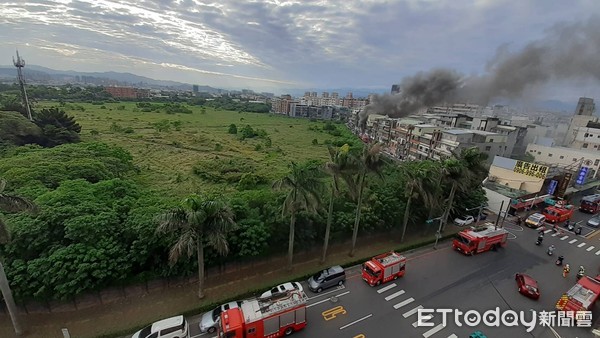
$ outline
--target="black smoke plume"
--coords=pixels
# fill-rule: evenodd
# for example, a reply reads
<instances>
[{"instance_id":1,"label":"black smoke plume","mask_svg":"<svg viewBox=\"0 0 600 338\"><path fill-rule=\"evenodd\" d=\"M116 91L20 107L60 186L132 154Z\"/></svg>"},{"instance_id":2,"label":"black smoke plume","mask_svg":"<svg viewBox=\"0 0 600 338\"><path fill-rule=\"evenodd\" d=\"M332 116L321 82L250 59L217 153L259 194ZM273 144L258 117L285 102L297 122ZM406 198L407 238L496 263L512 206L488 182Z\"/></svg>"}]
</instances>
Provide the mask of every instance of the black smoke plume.
<instances>
[{"instance_id":1,"label":"black smoke plume","mask_svg":"<svg viewBox=\"0 0 600 338\"><path fill-rule=\"evenodd\" d=\"M600 16L593 16L586 21L568 24L559 24L548 30L544 38L530 43L520 51L511 53L505 45L498 48L496 55L487 65L485 74L467 77L451 70L439 69L406 78L400 81L400 94L376 96L373 101L360 112L360 126L364 129L369 114L377 113L394 117L404 117L415 113L421 108L443 103L467 102L484 105L497 98L520 98L526 90L554 81L574 79L592 79L600 82Z\"/></svg>"}]
</instances>

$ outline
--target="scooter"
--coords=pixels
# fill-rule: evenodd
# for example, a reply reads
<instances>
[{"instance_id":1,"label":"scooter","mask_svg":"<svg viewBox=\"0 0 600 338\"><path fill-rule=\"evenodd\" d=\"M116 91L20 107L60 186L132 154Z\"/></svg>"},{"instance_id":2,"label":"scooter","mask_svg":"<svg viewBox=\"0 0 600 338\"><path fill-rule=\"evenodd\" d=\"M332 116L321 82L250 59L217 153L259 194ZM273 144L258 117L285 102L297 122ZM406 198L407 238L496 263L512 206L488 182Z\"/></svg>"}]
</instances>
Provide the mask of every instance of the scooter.
<instances>
[{"instance_id":1,"label":"scooter","mask_svg":"<svg viewBox=\"0 0 600 338\"><path fill-rule=\"evenodd\" d=\"M542 243L543 242L539 239L537 239L535 243L537 246L540 246Z\"/></svg>"},{"instance_id":2,"label":"scooter","mask_svg":"<svg viewBox=\"0 0 600 338\"><path fill-rule=\"evenodd\" d=\"M554 249L555 251L555 247L552 245L548 248L547 253L550 256L554 255L553 254Z\"/></svg>"},{"instance_id":3,"label":"scooter","mask_svg":"<svg viewBox=\"0 0 600 338\"><path fill-rule=\"evenodd\" d=\"M573 224L569 224L567 228L569 231L573 231L574 229L574 225Z\"/></svg>"},{"instance_id":4,"label":"scooter","mask_svg":"<svg viewBox=\"0 0 600 338\"><path fill-rule=\"evenodd\" d=\"M576 235L581 235L582 231L582 227L580 225L575 232Z\"/></svg>"},{"instance_id":5,"label":"scooter","mask_svg":"<svg viewBox=\"0 0 600 338\"><path fill-rule=\"evenodd\" d=\"M564 256L559 256L555 263L558 266L562 266L563 264Z\"/></svg>"},{"instance_id":6,"label":"scooter","mask_svg":"<svg viewBox=\"0 0 600 338\"><path fill-rule=\"evenodd\" d=\"M584 275L584 273L582 272L578 272L576 276L577 280L581 279Z\"/></svg>"}]
</instances>

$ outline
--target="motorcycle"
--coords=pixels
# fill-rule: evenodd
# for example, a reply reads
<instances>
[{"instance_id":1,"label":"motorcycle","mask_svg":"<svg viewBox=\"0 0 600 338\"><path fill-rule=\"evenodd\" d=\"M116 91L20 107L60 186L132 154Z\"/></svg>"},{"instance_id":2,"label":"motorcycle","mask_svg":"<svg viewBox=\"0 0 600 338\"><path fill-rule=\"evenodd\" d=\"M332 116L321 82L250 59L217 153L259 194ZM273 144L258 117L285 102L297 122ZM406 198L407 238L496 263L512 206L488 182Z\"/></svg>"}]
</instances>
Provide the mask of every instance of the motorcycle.
<instances>
[{"instance_id":1,"label":"motorcycle","mask_svg":"<svg viewBox=\"0 0 600 338\"><path fill-rule=\"evenodd\" d=\"M563 256L559 256L555 263L558 266L562 266L563 264L564 257Z\"/></svg>"},{"instance_id":2,"label":"motorcycle","mask_svg":"<svg viewBox=\"0 0 600 338\"><path fill-rule=\"evenodd\" d=\"M585 273L580 271L576 276L577 280L581 279L584 275L584 274Z\"/></svg>"},{"instance_id":3,"label":"motorcycle","mask_svg":"<svg viewBox=\"0 0 600 338\"><path fill-rule=\"evenodd\" d=\"M582 227L580 225L575 232L576 235L581 235L582 231Z\"/></svg>"},{"instance_id":4,"label":"motorcycle","mask_svg":"<svg viewBox=\"0 0 600 338\"><path fill-rule=\"evenodd\" d=\"M574 225L573 224L569 224L567 228L569 231L573 231L574 229Z\"/></svg>"},{"instance_id":5,"label":"motorcycle","mask_svg":"<svg viewBox=\"0 0 600 338\"><path fill-rule=\"evenodd\" d=\"M540 239L537 239L535 243L537 246L540 246L542 242L541 243Z\"/></svg>"},{"instance_id":6,"label":"motorcycle","mask_svg":"<svg viewBox=\"0 0 600 338\"><path fill-rule=\"evenodd\" d=\"M548 248L547 253L550 256L554 255L553 254L554 249L555 251L555 247L552 245Z\"/></svg>"}]
</instances>

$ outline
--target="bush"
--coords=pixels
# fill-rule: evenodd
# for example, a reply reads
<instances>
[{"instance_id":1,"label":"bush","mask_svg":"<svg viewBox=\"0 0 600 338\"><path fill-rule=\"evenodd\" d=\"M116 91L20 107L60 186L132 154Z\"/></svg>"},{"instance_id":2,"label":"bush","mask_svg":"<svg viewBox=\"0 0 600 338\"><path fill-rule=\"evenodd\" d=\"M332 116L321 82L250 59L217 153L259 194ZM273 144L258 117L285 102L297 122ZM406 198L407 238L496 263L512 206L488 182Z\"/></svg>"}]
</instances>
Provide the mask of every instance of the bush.
<instances>
[{"instance_id":1,"label":"bush","mask_svg":"<svg viewBox=\"0 0 600 338\"><path fill-rule=\"evenodd\" d=\"M235 124L231 124L229 127L228 132L230 134L237 134L238 130L237 131L237 126Z\"/></svg>"},{"instance_id":2,"label":"bush","mask_svg":"<svg viewBox=\"0 0 600 338\"><path fill-rule=\"evenodd\" d=\"M317 139L316 138L312 140L312 144L314 145L318 145L319 144Z\"/></svg>"}]
</instances>

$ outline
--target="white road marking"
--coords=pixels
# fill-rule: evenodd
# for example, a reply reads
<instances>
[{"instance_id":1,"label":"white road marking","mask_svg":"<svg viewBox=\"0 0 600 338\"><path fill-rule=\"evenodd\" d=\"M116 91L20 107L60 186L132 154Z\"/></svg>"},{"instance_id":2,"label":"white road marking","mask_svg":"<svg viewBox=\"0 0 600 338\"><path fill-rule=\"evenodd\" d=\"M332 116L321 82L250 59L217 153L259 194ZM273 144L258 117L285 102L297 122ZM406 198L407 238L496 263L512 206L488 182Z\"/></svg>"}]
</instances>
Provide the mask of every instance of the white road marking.
<instances>
[{"instance_id":1,"label":"white road marking","mask_svg":"<svg viewBox=\"0 0 600 338\"><path fill-rule=\"evenodd\" d=\"M323 292L320 293L315 296L313 296L308 298L309 301L314 299L321 298L329 294L333 293L338 292L341 290L345 289L345 285L341 285L343 286L339 286L332 290L331 291Z\"/></svg>"},{"instance_id":2,"label":"white road marking","mask_svg":"<svg viewBox=\"0 0 600 338\"><path fill-rule=\"evenodd\" d=\"M448 338L457 338L459 337L455 334L453 334L447 337Z\"/></svg>"},{"instance_id":3,"label":"white road marking","mask_svg":"<svg viewBox=\"0 0 600 338\"><path fill-rule=\"evenodd\" d=\"M395 283L393 283L389 285L379 289L378 291L377 289L377 293L381 294L382 293L397 286Z\"/></svg>"},{"instance_id":4,"label":"white road marking","mask_svg":"<svg viewBox=\"0 0 600 338\"><path fill-rule=\"evenodd\" d=\"M411 298L405 300L393 306L395 308L393 309L398 309L404 306L413 302L414 300L415 299L411 297Z\"/></svg>"},{"instance_id":5,"label":"white road marking","mask_svg":"<svg viewBox=\"0 0 600 338\"><path fill-rule=\"evenodd\" d=\"M577 246L580 247L580 248L586 245L586 243L584 242L581 243Z\"/></svg>"},{"instance_id":6,"label":"white road marking","mask_svg":"<svg viewBox=\"0 0 600 338\"><path fill-rule=\"evenodd\" d=\"M546 234L553 231L552 229L547 229L549 230L545 230L544 233Z\"/></svg>"},{"instance_id":7,"label":"white road marking","mask_svg":"<svg viewBox=\"0 0 600 338\"><path fill-rule=\"evenodd\" d=\"M591 246L587 248L587 250L588 252L594 249L596 247L593 246Z\"/></svg>"},{"instance_id":8,"label":"white road marking","mask_svg":"<svg viewBox=\"0 0 600 338\"><path fill-rule=\"evenodd\" d=\"M577 239L572 239L574 240L569 241L569 244L572 244L578 241Z\"/></svg>"},{"instance_id":9,"label":"white road marking","mask_svg":"<svg viewBox=\"0 0 600 338\"><path fill-rule=\"evenodd\" d=\"M446 327L442 324L440 324L436 326L424 333L423 332L423 337L426 338L428 338L434 334L440 331Z\"/></svg>"},{"instance_id":10,"label":"white road marking","mask_svg":"<svg viewBox=\"0 0 600 338\"><path fill-rule=\"evenodd\" d=\"M412 315L418 312L419 309L423 309L423 307L424 306L420 305L402 315L404 316L402 317L407 318Z\"/></svg>"},{"instance_id":11,"label":"white road marking","mask_svg":"<svg viewBox=\"0 0 600 338\"><path fill-rule=\"evenodd\" d=\"M394 293L386 297L385 298L386 301L388 301L401 295L405 293L404 289Z\"/></svg>"},{"instance_id":12,"label":"white road marking","mask_svg":"<svg viewBox=\"0 0 600 338\"><path fill-rule=\"evenodd\" d=\"M330 301L330 298L328 298L308 305L305 307L309 308L316 305L329 301ZM335 295L335 297L340 297L346 295L350 293L350 291L347 291L338 295Z\"/></svg>"},{"instance_id":13,"label":"white road marking","mask_svg":"<svg viewBox=\"0 0 600 338\"><path fill-rule=\"evenodd\" d=\"M565 240L570 237L568 236L564 236L559 239L561 240Z\"/></svg>"},{"instance_id":14,"label":"white road marking","mask_svg":"<svg viewBox=\"0 0 600 338\"><path fill-rule=\"evenodd\" d=\"M365 320L373 316L370 314L366 316L356 320L339 328L341 330L342 330L361 321Z\"/></svg>"},{"instance_id":15,"label":"white road marking","mask_svg":"<svg viewBox=\"0 0 600 338\"><path fill-rule=\"evenodd\" d=\"M557 233L555 233L551 236L554 237L555 237L559 235L558 231Z\"/></svg>"},{"instance_id":16,"label":"white road marking","mask_svg":"<svg viewBox=\"0 0 600 338\"><path fill-rule=\"evenodd\" d=\"M421 316L421 322L417 321L412 324L412 326L416 328L420 324L422 324L427 321L433 318L433 315L425 315Z\"/></svg>"},{"instance_id":17,"label":"white road marking","mask_svg":"<svg viewBox=\"0 0 600 338\"><path fill-rule=\"evenodd\" d=\"M600 255L600 250L596 252L595 255Z\"/></svg>"}]
</instances>

